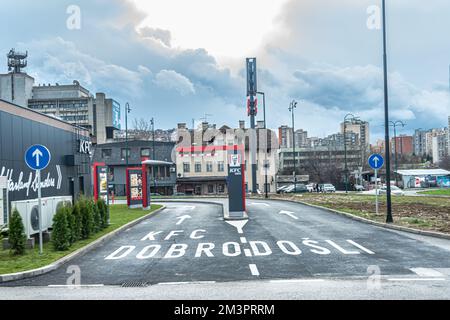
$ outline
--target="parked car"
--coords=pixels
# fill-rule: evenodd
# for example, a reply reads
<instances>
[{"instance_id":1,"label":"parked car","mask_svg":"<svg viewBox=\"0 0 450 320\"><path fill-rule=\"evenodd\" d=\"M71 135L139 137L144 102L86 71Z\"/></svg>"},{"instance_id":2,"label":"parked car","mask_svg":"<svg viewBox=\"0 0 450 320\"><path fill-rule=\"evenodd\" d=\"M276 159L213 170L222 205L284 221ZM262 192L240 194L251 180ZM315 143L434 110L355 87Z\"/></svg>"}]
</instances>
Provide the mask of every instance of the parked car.
<instances>
[{"instance_id":1,"label":"parked car","mask_svg":"<svg viewBox=\"0 0 450 320\"><path fill-rule=\"evenodd\" d=\"M290 188L290 185L284 185L286 186L282 186L277 189L277 194L283 193L289 186Z\"/></svg>"},{"instance_id":2,"label":"parked car","mask_svg":"<svg viewBox=\"0 0 450 320\"><path fill-rule=\"evenodd\" d=\"M286 193L307 193L309 192L306 186L307 185L302 184L298 184L294 186L294 185L291 186L284 191Z\"/></svg>"},{"instance_id":3,"label":"parked car","mask_svg":"<svg viewBox=\"0 0 450 320\"><path fill-rule=\"evenodd\" d=\"M399 196L403 196L405 195L404 191L399 188L395 186L391 186L391 194L394 195ZM387 186L383 186L378 190L378 194L386 194L387 192Z\"/></svg>"},{"instance_id":4,"label":"parked car","mask_svg":"<svg viewBox=\"0 0 450 320\"><path fill-rule=\"evenodd\" d=\"M354 186L355 190L356 191L360 192L365 191L365 187L361 185L356 185Z\"/></svg>"},{"instance_id":5,"label":"parked car","mask_svg":"<svg viewBox=\"0 0 450 320\"><path fill-rule=\"evenodd\" d=\"M323 184L321 187L321 191L325 193L332 193L336 192L336 187L331 184Z\"/></svg>"},{"instance_id":6,"label":"parked car","mask_svg":"<svg viewBox=\"0 0 450 320\"><path fill-rule=\"evenodd\" d=\"M313 191L314 193L314 186L316 185L312 184L310 184L306 185L306 186L308 190L308 192L312 193Z\"/></svg>"},{"instance_id":7,"label":"parked car","mask_svg":"<svg viewBox=\"0 0 450 320\"><path fill-rule=\"evenodd\" d=\"M175 191L174 196L186 196L186 194L181 192L176 192Z\"/></svg>"}]
</instances>

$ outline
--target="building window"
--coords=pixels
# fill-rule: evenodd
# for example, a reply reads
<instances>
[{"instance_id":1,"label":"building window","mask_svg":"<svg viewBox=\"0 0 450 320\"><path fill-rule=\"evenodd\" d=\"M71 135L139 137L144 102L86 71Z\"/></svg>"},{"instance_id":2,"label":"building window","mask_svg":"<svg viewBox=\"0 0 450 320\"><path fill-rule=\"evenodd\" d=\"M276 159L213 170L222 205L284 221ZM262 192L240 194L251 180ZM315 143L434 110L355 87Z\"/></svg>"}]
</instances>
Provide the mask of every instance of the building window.
<instances>
[{"instance_id":1,"label":"building window","mask_svg":"<svg viewBox=\"0 0 450 320\"><path fill-rule=\"evenodd\" d=\"M110 182L114 182L114 168L112 167L108 167L108 175L109 173L108 179Z\"/></svg>"},{"instance_id":2,"label":"building window","mask_svg":"<svg viewBox=\"0 0 450 320\"><path fill-rule=\"evenodd\" d=\"M102 149L102 159L107 159L111 158L112 154L112 149Z\"/></svg>"},{"instance_id":3,"label":"building window","mask_svg":"<svg viewBox=\"0 0 450 320\"><path fill-rule=\"evenodd\" d=\"M222 161L218 162L218 172L223 172L225 171L224 167L224 163L225 162Z\"/></svg>"},{"instance_id":4,"label":"building window","mask_svg":"<svg viewBox=\"0 0 450 320\"><path fill-rule=\"evenodd\" d=\"M130 149L122 148L121 151L121 155L122 159L125 159L128 155L128 159L130 157L131 153L130 154Z\"/></svg>"},{"instance_id":5,"label":"building window","mask_svg":"<svg viewBox=\"0 0 450 320\"><path fill-rule=\"evenodd\" d=\"M218 187L218 193L222 194L225 193L225 185L223 184L219 184Z\"/></svg>"},{"instance_id":6,"label":"building window","mask_svg":"<svg viewBox=\"0 0 450 320\"><path fill-rule=\"evenodd\" d=\"M214 185L208 185L208 193L211 193L209 194L214 193Z\"/></svg>"},{"instance_id":7,"label":"building window","mask_svg":"<svg viewBox=\"0 0 450 320\"><path fill-rule=\"evenodd\" d=\"M196 173L200 173L202 170L202 166L200 162L196 162L195 165L195 171Z\"/></svg>"},{"instance_id":8,"label":"building window","mask_svg":"<svg viewBox=\"0 0 450 320\"><path fill-rule=\"evenodd\" d=\"M149 148L142 148L141 151L141 157L150 157L150 153L151 149Z\"/></svg>"},{"instance_id":9,"label":"building window","mask_svg":"<svg viewBox=\"0 0 450 320\"><path fill-rule=\"evenodd\" d=\"M213 172L213 163L211 162L207 162L206 168L207 166L207 172Z\"/></svg>"},{"instance_id":10,"label":"building window","mask_svg":"<svg viewBox=\"0 0 450 320\"><path fill-rule=\"evenodd\" d=\"M190 171L190 164L188 163L183 163L183 170L185 173L189 173Z\"/></svg>"}]
</instances>

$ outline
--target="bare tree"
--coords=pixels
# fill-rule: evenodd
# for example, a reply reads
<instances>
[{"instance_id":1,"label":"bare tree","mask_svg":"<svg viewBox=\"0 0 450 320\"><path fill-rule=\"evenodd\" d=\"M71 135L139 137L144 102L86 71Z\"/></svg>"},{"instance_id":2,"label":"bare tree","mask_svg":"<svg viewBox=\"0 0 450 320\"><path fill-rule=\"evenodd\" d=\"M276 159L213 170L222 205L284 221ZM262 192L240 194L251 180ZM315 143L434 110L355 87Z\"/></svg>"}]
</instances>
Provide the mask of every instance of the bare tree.
<instances>
[{"instance_id":1,"label":"bare tree","mask_svg":"<svg viewBox=\"0 0 450 320\"><path fill-rule=\"evenodd\" d=\"M136 139L149 140L152 138L152 128L150 122L151 121L148 121L143 118L139 119L134 119L133 124L134 129L135 133L135 137Z\"/></svg>"}]
</instances>

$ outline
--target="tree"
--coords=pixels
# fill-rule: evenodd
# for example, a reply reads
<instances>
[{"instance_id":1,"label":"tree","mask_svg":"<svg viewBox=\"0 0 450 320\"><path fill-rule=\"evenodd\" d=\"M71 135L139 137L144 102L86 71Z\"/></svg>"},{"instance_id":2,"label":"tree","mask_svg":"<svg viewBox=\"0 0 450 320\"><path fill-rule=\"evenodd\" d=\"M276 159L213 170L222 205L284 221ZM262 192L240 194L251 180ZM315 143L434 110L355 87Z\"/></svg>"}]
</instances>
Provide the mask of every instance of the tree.
<instances>
[{"instance_id":1,"label":"tree","mask_svg":"<svg viewBox=\"0 0 450 320\"><path fill-rule=\"evenodd\" d=\"M450 170L450 156L447 156L443 157L439 163L439 167L442 169L446 170Z\"/></svg>"},{"instance_id":2,"label":"tree","mask_svg":"<svg viewBox=\"0 0 450 320\"><path fill-rule=\"evenodd\" d=\"M80 198L79 202L78 203L80 207L82 226L81 238L84 239L88 239L90 236L94 231L94 224L93 209L89 199L84 198Z\"/></svg>"},{"instance_id":3,"label":"tree","mask_svg":"<svg viewBox=\"0 0 450 320\"><path fill-rule=\"evenodd\" d=\"M103 229L107 228L108 224L108 211L107 206L104 200L102 198L98 200L96 204L98 209L100 213L101 219L101 229Z\"/></svg>"},{"instance_id":4,"label":"tree","mask_svg":"<svg viewBox=\"0 0 450 320\"><path fill-rule=\"evenodd\" d=\"M21 255L25 252L26 234L25 236L24 226L20 214L16 208L15 208L9 222L9 243L11 247L11 253L15 255Z\"/></svg>"},{"instance_id":5,"label":"tree","mask_svg":"<svg viewBox=\"0 0 450 320\"><path fill-rule=\"evenodd\" d=\"M70 211L68 207L64 206L58 209L53 219L53 225L52 240L55 250L60 251L65 251L70 247L71 243L71 231L69 225L68 216Z\"/></svg>"},{"instance_id":6,"label":"tree","mask_svg":"<svg viewBox=\"0 0 450 320\"><path fill-rule=\"evenodd\" d=\"M133 124L134 129L135 133L135 138L138 139L147 140L151 140L152 138L152 127L150 123L150 121L148 121L143 118L139 119L134 119Z\"/></svg>"},{"instance_id":7,"label":"tree","mask_svg":"<svg viewBox=\"0 0 450 320\"><path fill-rule=\"evenodd\" d=\"M76 203L72 208L72 215L74 218L74 224L72 232L74 243L82 238L82 216L80 211L80 207L79 203Z\"/></svg>"},{"instance_id":8,"label":"tree","mask_svg":"<svg viewBox=\"0 0 450 320\"><path fill-rule=\"evenodd\" d=\"M92 208L93 217L94 225L94 232L99 232L101 229L102 231L102 220L101 213L97 205L94 201L90 201L90 205Z\"/></svg>"}]
</instances>

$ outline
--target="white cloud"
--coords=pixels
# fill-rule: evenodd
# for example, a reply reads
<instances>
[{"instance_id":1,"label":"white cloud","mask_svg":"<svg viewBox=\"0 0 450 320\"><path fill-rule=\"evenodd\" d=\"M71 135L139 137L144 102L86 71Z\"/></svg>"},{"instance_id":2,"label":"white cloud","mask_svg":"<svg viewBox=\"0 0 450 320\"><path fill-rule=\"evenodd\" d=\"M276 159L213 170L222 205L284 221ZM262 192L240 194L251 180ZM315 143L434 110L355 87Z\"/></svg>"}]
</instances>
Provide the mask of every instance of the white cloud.
<instances>
[{"instance_id":1,"label":"white cloud","mask_svg":"<svg viewBox=\"0 0 450 320\"><path fill-rule=\"evenodd\" d=\"M159 87L170 90L174 89L183 96L190 94L195 94L195 89L192 83L187 77L172 70L161 70L156 76L154 81Z\"/></svg>"}]
</instances>

